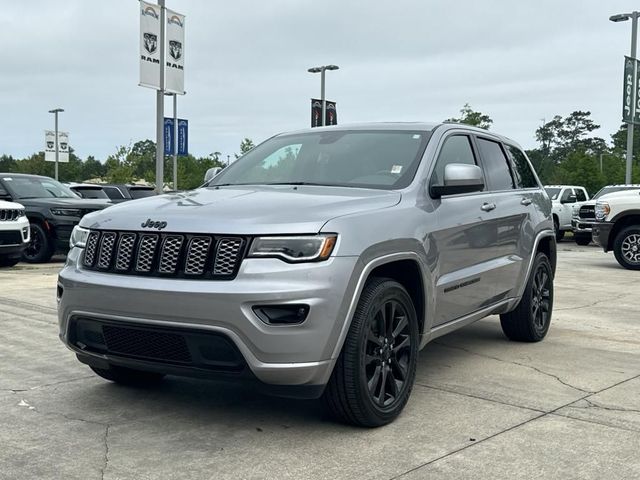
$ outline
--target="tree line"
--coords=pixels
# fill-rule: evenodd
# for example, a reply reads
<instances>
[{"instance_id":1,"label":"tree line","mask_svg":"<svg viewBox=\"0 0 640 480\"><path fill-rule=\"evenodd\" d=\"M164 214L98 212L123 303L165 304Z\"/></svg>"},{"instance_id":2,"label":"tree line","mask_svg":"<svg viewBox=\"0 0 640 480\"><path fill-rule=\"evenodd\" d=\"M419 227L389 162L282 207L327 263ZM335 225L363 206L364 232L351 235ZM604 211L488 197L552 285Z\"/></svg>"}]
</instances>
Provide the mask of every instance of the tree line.
<instances>
[{"instance_id":1,"label":"tree line","mask_svg":"<svg viewBox=\"0 0 640 480\"><path fill-rule=\"evenodd\" d=\"M592 195L604 185L625 183L626 126L622 125L611 137L610 142L592 134L601 127L591 118L591 112L578 110L565 116L557 115L537 128L534 133L537 143L536 147L526 151L543 184L569 184L584 185ZM60 163L59 168L59 177L62 182L82 182L99 179L112 183L127 183L143 179L151 182L155 180L155 141L141 140L131 145L120 146L102 162L91 155L82 160L72 152L68 163ZM207 168L227 166L219 151L203 157L185 156L178 158L178 188L191 189L201 185ZM54 176L54 162L44 162L44 152L39 152L22 159L16 159L8 155L0 155L0 172L29 173L50 176ZM460 116L448 120L488 129L492 126L493 122L489 115L472 109L468 103L460 111ZM634 127L634 162L633 183L640 183L640 168L638 162L640 155L640 127ZM172 175L172 157L165 157L165 184L170 184ZM255 146L251 139L245 138L240 145L240 155L248 151Z\"/></svg>"}]
</instances>

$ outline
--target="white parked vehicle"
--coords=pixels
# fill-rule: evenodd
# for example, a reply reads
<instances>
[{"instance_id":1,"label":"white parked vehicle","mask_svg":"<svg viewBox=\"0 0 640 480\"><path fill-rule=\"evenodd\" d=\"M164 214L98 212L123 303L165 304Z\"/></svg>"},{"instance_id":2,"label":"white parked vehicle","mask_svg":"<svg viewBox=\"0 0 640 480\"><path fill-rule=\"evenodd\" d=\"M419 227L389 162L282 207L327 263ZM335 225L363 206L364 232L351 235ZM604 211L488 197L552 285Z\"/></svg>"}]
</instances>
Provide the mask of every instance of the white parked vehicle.
<instances>
[{"instance_id":1,"label":"white parked vehicle","mask_svg":"<svg viewBox=\"0 0 640 480\"><path fill-rule=\"evenodd\" d=\"M23 251L30 242L30 231L29 222L25 214L25 209L21 204L10 202L0 200L0 267L13 266L19 262Z\"/></svg>"},{"instance_id":2,"label":"white parked vehicle","mask_svg":"<svg viewBox=\"0 0 640 480\"><path fill-rule=\"evenodd\" d=\"M613 250L616 259L622 267L632 270L640 270L640 193L637 189L608 195L598 200L595 209L595 218L596 222L593 227L593 240L607 252Z\"/></svg>"},{"instance_id":3,"label":"white parked vehicle","mask_svg":"<svg viewBox=\"0 0 640 480\"><path fill-rule=\"evenodd\" d=\"M556 240L559 241L563 238L566 231L572 231L572 218L575 204L581 204L589 200L589 196L586 189L582 186L560 185L550 185L544 187L549 197L552 201L552 211L556 235Z\"/></svg>"}]
</instances>

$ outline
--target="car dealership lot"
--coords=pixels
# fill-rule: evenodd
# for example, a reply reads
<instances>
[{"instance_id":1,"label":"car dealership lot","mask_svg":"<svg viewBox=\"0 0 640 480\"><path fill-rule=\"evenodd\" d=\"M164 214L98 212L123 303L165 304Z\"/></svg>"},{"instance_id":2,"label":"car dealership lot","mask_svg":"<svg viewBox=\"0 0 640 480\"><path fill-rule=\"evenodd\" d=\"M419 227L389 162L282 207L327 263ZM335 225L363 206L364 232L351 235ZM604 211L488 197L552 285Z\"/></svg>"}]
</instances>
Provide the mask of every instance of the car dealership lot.
<instances>
[{"instance_id":1,"label":"car dealership lot","mask_svg":"<svg viewBox=\"0 0 640 480\"><path fill-rule=\"evenodd\" d=\"M24 265L0 271L0 478L399 478L580 478L639 478L640 470L640 273L621 269L612 256L595 247L580 247L566 241L560 245L554 317L549 336L539 344L519 344L506 341L494 316L435 341L421 352L415 390L403 415L389 426L370 430L341 425L327 418L317 402L264 397L249 387L171 377L157 388L127 388L105 382L79 363L58 339L55 306L56 273L62 264Z\"/></svg>"}]
</instances>

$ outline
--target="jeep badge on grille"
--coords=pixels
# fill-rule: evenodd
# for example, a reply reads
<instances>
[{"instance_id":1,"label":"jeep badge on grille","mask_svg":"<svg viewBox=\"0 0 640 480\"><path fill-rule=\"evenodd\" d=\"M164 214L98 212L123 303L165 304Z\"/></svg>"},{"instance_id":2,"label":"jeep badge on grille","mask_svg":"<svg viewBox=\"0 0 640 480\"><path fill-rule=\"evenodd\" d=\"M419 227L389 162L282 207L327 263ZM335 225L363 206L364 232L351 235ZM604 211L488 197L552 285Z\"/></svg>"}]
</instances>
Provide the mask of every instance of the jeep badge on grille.
<instances>
[{"instance_id":1,"label":"jeep badge on grille","mask_svg":"<svg viewBox=\"0 0 640 480\"><path fill-rule=\"evenodd\" d=\"M141 226L143 228L154 228L160 230L164 229L167 225L167 221L154 221L151 219L147 219L146 222L142 223Z\"/></svg>"}]
</instances>

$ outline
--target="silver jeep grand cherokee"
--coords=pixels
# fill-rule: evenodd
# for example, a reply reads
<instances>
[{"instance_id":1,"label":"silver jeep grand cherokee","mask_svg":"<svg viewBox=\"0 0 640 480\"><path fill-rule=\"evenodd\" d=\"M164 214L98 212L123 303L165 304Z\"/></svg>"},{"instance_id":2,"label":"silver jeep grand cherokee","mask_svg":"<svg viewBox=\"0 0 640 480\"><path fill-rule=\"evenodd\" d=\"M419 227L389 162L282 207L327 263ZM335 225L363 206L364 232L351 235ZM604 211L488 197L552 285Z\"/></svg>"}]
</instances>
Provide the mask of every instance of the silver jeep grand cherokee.
<instances>
[{"instance_id":1,"label":"silver jeep grand cherokee","mask_svg":"<svg viewBox=\"0 0 640 480\"><path fill-rule=\"evenodd\" d=\"M278 135L260 144L198 190L138 200L87 215L73 233L71 250L58 281L60 338L82 361L107 380L131 384L158 381L165 375L247 377L277 394L322 399L339 418L362 426L380 426L393 420L405 406L414 382L418 353L429 341L492 314L498 314L506 336L517 341L539 341L546 335L551 321L556 250L550 202L520 146L505 137L463 125L411 123L326 127Z\"/></svg>"}]
</instances>

